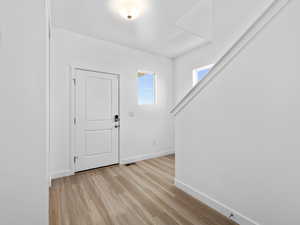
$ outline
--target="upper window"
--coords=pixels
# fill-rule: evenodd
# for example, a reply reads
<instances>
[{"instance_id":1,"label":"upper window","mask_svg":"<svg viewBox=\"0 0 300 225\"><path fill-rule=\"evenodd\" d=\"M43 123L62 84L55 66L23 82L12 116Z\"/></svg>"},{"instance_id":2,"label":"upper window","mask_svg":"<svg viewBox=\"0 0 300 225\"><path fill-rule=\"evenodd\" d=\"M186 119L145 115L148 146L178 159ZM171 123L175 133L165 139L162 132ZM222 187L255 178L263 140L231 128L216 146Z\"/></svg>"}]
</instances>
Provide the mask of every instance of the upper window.
<instances>
[{"instance_id":1,"label":"upper window","mask_svg":"<svg viewBox=\"0 0 300 225\"><path fill-rule=\"evenodd\" d=\"M155 104L156 102L156 77L155 73L151 72L138 72L138 104L141 105L146 105Z\"/></svg>"},{"instance_id":2,"label":"upper window","mask_svg":"<svg viewBox=\"0 0 300 225\"><path fill-rule=\"evenodd\" d=\"M209 65L199 68L195 69L194 68L193 75L193 85L195 85L200 81L206 76L213 66L213 64Z\"/></svg>"}]
</instances>

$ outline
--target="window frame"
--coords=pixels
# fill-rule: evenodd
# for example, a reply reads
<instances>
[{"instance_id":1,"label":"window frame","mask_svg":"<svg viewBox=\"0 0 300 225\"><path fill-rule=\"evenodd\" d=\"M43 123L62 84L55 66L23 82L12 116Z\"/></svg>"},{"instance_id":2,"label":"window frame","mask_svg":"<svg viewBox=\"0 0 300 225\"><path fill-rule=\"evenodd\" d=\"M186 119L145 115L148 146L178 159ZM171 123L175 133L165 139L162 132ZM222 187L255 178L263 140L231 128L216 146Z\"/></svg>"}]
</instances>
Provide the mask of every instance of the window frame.
<instances>
[{"instance_id":1,"label":"window frame","mask_svg":"<svg viewBox=\"0 0 300 225\"><path fill-rule=\"evenodd\" d=\"M215 64L210 64L208 65L194 69L193 72L193 86L194 86L199 82L198 77L198 71L203 70L207 70L207 69L211 70L211 69L214 65Z\"/></svg>"},{"instance_id":2,"label":"window frame","mask_svg":"<svg viewBox=\"0 0 300 225\"><path fill-rule=\"evenodd\" d=\"M157 73L155 72L150 71L146 70L138 70L137 73L137 104L140 106L152 106L157 104ZM142 74L152 74L154 76L153 83L154 92L153 95L154 95L153 98L153 103L147 104L141 104L139 101L139 80L140 76L139 75Z\"/></svg>"}]
</instances>

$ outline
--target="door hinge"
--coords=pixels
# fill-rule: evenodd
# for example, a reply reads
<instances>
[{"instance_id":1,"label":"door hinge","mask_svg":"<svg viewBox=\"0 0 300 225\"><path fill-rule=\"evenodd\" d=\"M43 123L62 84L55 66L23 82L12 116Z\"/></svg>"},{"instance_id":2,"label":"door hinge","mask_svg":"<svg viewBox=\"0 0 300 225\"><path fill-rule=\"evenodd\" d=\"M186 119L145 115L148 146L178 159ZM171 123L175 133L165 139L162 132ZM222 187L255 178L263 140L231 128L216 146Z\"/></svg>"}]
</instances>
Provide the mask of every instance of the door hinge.
<instances>
[{"instance_id":1,"label":"door hinge","mask_svg":"<svg viewBox=\"0 0 300 225\"><path fill-rule=\"evenodd\" d=\"M76 79L74 77L73 80L74 86L76 86Z\"/></svg>"},{"instance_id":2,"label":"door hinge","mask_svg":"<svg viewBox=\"0 0 300 225\"><path fill-rule=\"evenodd\" d=\"M73 161L74 159L74 163L75 165L78 159L78 156L74 156Z\"/></svg>"},{"instance_id":3,"label":"door hinge","mask_svg":"<svg viewBox=\"0 0 300 225\"><path fill-rule=\"evenodd\" d=\"M73 121L74 125L76 125L77 121L75 117L74 116Z\"/></svg>"}]
</instances>

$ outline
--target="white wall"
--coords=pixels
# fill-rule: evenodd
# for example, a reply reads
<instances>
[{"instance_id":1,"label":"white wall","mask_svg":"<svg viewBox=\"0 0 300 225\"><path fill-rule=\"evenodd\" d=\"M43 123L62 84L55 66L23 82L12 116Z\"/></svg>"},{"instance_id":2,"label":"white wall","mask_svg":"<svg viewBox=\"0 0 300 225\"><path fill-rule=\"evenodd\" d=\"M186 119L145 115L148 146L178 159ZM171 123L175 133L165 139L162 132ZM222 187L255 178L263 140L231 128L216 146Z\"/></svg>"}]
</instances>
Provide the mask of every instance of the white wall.
<instances>
[{"instance_id":1,"label":"white wall","mask_svg":"<svg viewBox=\"0 0 300 225\"><path fill-rule=\"evenodd\" d=\"M289 5L269 24L255 38L218 76L215 80L204 89L175 119L176 178L182 183L192 187L194 191L204 193L208 196L249 217L260 224L269 225L300 224L299 212L300 206L300 162L300 144L299 140L300 128L300 70L299 66L300 52L300 30L299 21L300 1L290 1Z\"/></svg>"},{"instance_id":2,"label":"white wall","mask_svg":"<svg viewBox=\"0 0 300 225\"><path fill-rule=\"evenodd\" d=\"M0 72L1 76L0 89L1 114L0 121L0 133L1 137L0 146L1 151L0 164L0 224L7 225L44 225L48 224L48 188L46 150L46 78L47 70L46 57L47 47L45 2L40 0L22 1L11 0L0 2Z\"/></svg>"},{"instance_id":3,"label":"white wall","mask_svg":"<svg viewBox=\"0 0 300 225\"><path fill-rule=\"evenodd\" d=\"M120 74L120 112L121 118L120 145L121 161L129 160L133 160L144 155L157 154L169 151L173 151L173 120L168 111L172 105L172 61L166 58L131 49L103 41L84 36L61 29L55 29L52 36L53 40L51 87L52 96L51 105L51 134L52 138L51 143L51 172L53 176L68 174L70 171L71 156L69 150L69 124L70 120L69 115L69 65L89 65L102 71ZM137 80L136 78L138 70L143 70L156 72L158 76L158 103L154 106L137 106ZM133 112L135 116L130 118L129 112Z\"/></svg>"},{"instance_id":4,"label":"white wall","mask_svg":"<svg viewBox=\"0 0 300 225\"><path fill-rule=\"evenodd\" d=\"M254 0L250 1L230 0L225 1L223 0L214 0L213 5L214 10L213 17L213 34L211 43L196 49L174 59L174 98L175 102L180 101L184 95L193 87L192 73L193 69L205 66L216 62L217 58L221 56L222 52L226 49L234 37L243 29L248 22L253 20L255 14L261 10L264 5L268 4L272 0Z\"/></svg>"}]
</instances>

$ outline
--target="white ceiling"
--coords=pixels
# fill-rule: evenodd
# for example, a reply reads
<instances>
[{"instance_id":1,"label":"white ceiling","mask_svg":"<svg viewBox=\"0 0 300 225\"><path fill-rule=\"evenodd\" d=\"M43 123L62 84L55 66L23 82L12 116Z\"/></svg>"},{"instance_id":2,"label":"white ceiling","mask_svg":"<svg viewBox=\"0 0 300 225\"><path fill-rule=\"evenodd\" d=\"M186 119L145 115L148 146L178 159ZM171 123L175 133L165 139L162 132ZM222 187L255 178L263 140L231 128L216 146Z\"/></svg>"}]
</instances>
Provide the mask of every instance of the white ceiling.
<instances>
[{"instance_id":1,"label":"white ceiling","mask_svg":"<svg viewBox=\"0 0 300 225\"><path fill-rule=\"evenodd\" d=\"M140 2L144 7L144 11L137 20L129 21L122 18L116 8L118 1L127 1L125 0L52 0L52 20L53 26L73 31L82 34L91 36L99 39L113 42L133 48L155 53L170 57L176 57L194 48L205 44L210 41L211 37L212 23L212 5L211 0L133 0Z\"/></svg>"}]
</instances>

